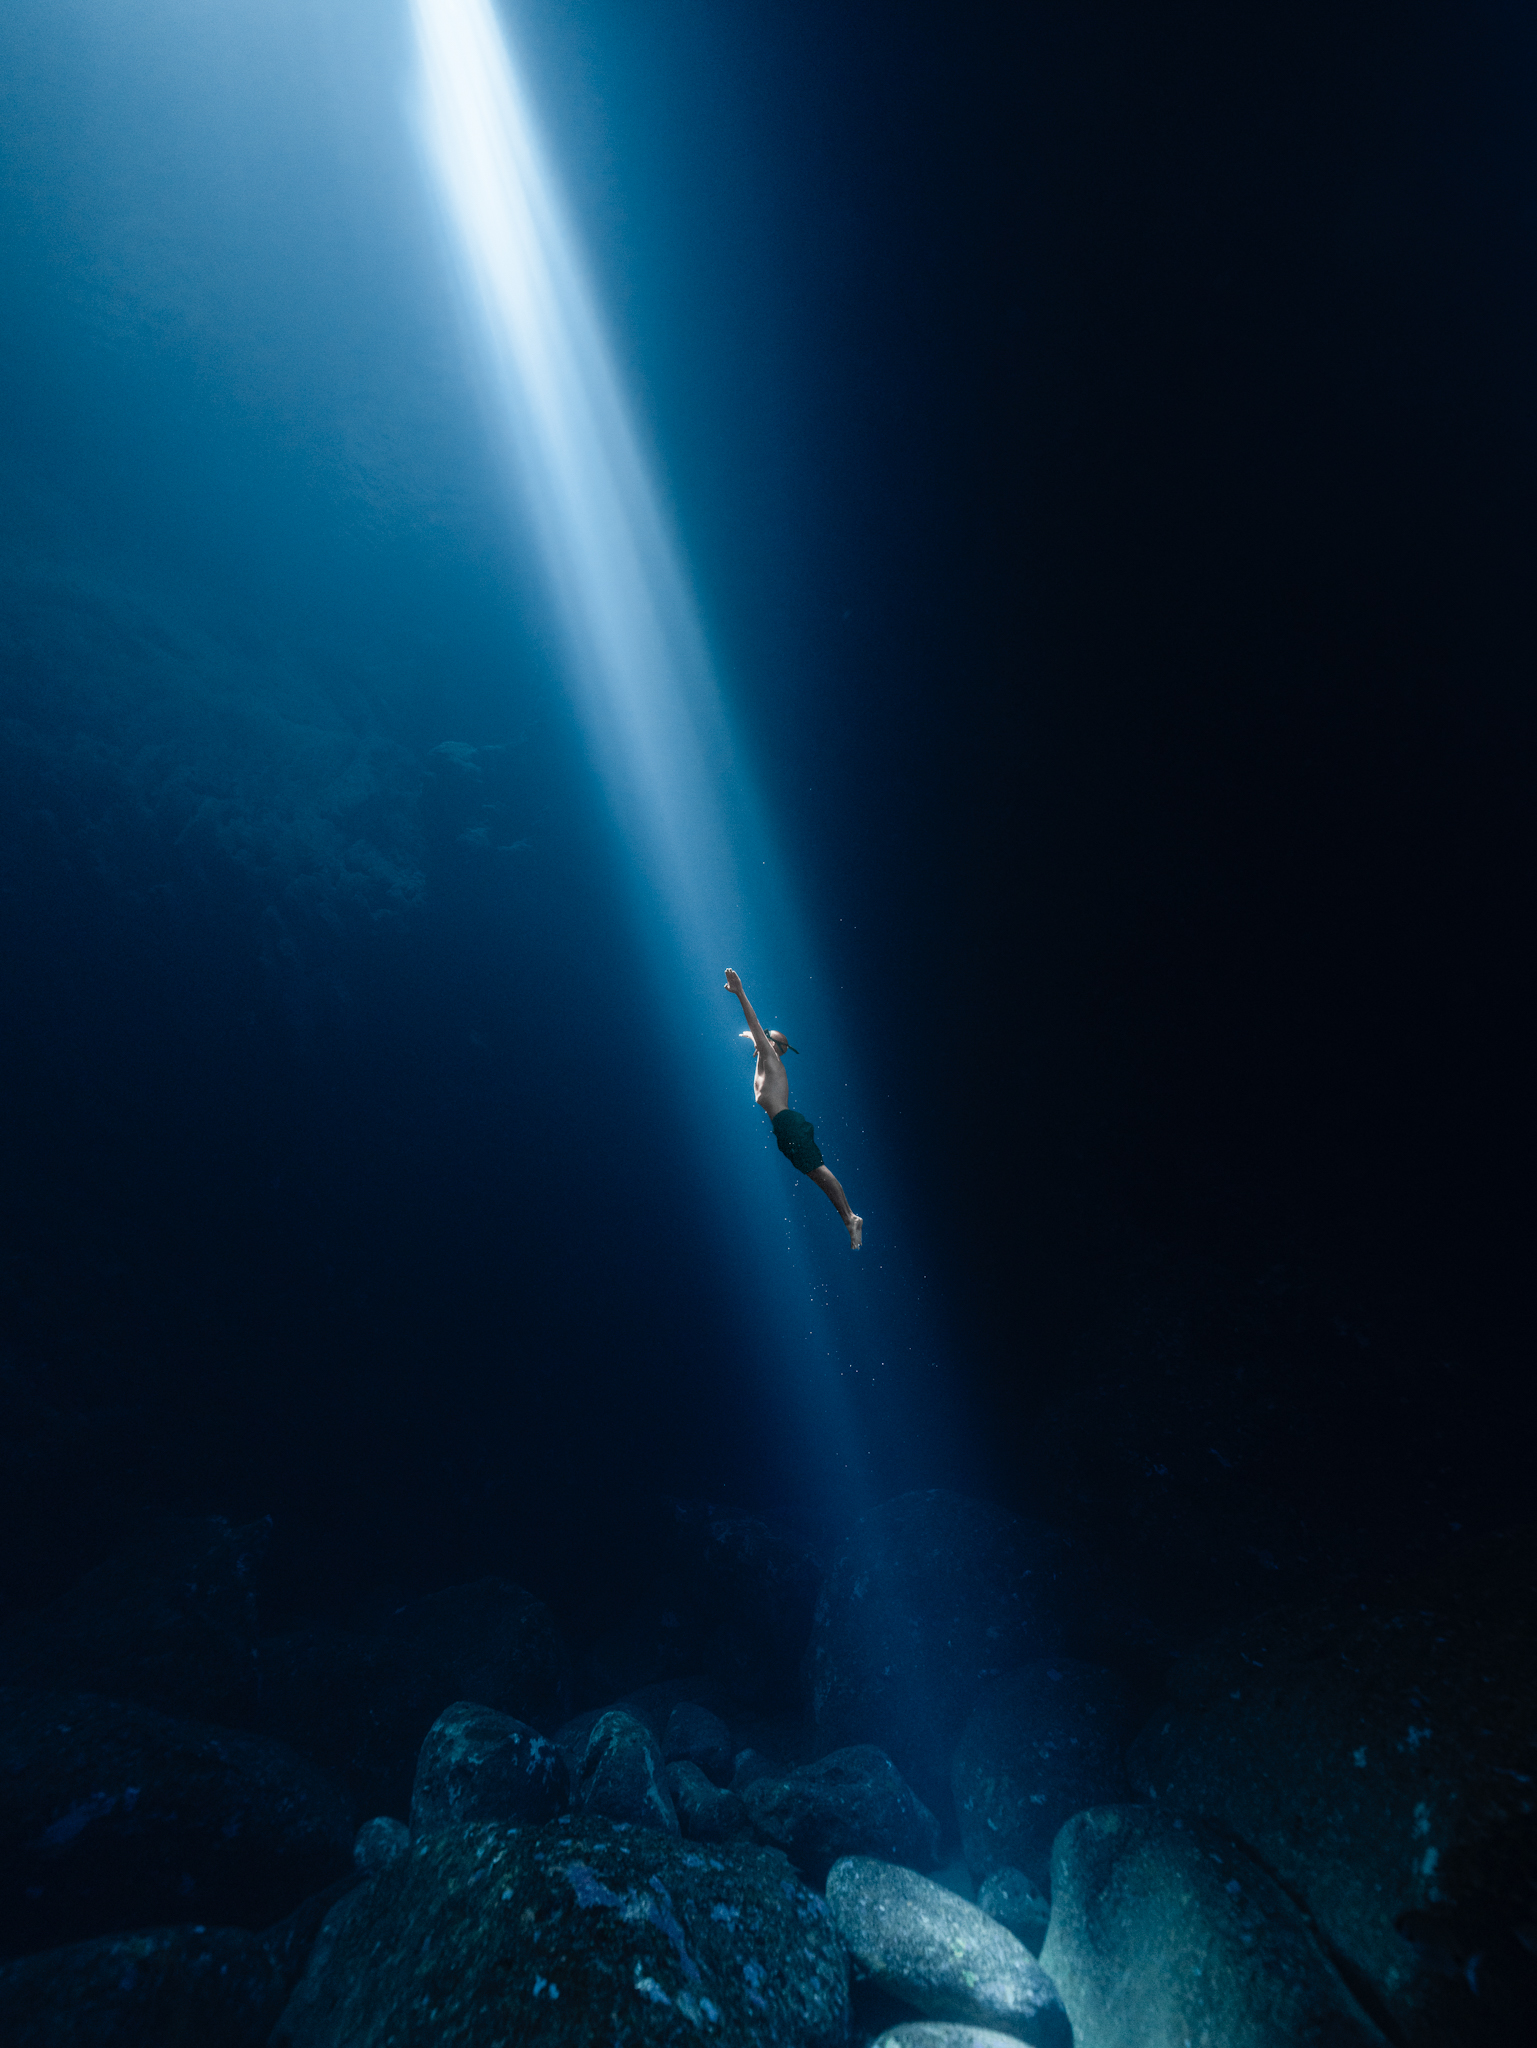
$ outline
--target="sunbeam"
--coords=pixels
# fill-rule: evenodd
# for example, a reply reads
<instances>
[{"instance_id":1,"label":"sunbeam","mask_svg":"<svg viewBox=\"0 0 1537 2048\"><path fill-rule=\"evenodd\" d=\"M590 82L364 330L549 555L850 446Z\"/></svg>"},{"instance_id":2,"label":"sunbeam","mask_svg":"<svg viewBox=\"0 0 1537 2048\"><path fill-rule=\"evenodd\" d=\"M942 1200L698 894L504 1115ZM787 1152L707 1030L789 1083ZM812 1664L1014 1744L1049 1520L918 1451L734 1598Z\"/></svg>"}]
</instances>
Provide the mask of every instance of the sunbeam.
<instances>
[{"instance_id":1,"label":"sunbeam","mask_svg":"<svg viewBox=\"0 0 1537 2048\"><path fill-rule=\"evenodd\" d=\"M558 620L566 677L638 893L636 914L657 974L649 999L677 1041L682 1112L721 1223L755 1244L754 1340L780 1377L799 1359L801 1434L840 1491L869 1454L853 1425L848 1376L891 1345L892 1283L905 1302L911 1287L891 1266L890 1204L848 1283L830 1283L830 1259L849 1260L849 1241L814 1190L806 1203L785 1201L785 1162L742 1120L752 1061L735 1036L741 1021L721 988L721 968L736 965L763 1006L763 1023L789 1021L816 1040L815 1102L855 1209L873 1198L872 1148L828 1007L747 766L736 749L677 540L619 373L582 255L505 32L489 0L411 0L421 62L420 133L490 370L492 398ZM648 943L659 923L669 939Z\"/></svg>"},{"instance_id":2,"label":"sunbeam","mask_svg":"<svg viewBox=\"0 0 1537 2048\"><path fill-rule=\"evenodd\" d=\"M685 572L639 440L536 123L490 0L412 0L422 65L424 139L483 330L524 496L561 621L572 689L613 810L691 968L713 971L744 938L744 857L775 873L759 811L733 747ZM776 876L769 892L782 928L787 914ZM783 964L785 931L774 949Z\"/></svg>"}]
</instances>

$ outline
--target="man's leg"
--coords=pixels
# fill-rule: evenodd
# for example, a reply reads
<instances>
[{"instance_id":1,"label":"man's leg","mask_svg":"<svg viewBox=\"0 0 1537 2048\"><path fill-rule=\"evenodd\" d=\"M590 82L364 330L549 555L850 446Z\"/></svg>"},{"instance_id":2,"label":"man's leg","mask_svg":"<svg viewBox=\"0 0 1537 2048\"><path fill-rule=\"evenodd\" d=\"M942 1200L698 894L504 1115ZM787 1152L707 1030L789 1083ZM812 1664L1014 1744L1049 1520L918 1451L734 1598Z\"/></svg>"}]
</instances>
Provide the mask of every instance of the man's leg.
<instances>
[{"instance_id":1,"label":"man's leg","mask_svg":"<svg viewBox=\"0 0 1537 2048\"><path fill-rule=\"evenodd\" d=\"M831 1170L824 1163L815 1169L810 1177L819 1185L837 1209L850 1235L852 1248L860 1248L862 1236L862 1219L853 1212L841 1185Z\"/></svg>"}]
</instances>

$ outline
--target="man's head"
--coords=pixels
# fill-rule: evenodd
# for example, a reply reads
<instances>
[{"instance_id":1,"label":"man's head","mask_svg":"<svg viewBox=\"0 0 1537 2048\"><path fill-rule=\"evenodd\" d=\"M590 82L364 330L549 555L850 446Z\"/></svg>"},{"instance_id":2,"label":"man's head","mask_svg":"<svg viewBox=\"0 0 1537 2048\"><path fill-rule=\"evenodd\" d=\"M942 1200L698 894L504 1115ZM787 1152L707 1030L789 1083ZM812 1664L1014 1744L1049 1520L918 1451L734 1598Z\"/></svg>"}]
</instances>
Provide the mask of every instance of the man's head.
<instances>
[{"instance_id":1,"label":"man's head","mask_svg":"<svg viewBox=\"0 0 1537 2048\"><path fill-rule=\"evenodd\" d=\"M764 1034L782 1059L785 1052L795 1052L797 1049L790 1045L785 1035L777 1029L767 1029ZM752 1036L751 1032L745 1031L738 1035L744 1039L750 1040Z\"/></svg>"}]
</instances>

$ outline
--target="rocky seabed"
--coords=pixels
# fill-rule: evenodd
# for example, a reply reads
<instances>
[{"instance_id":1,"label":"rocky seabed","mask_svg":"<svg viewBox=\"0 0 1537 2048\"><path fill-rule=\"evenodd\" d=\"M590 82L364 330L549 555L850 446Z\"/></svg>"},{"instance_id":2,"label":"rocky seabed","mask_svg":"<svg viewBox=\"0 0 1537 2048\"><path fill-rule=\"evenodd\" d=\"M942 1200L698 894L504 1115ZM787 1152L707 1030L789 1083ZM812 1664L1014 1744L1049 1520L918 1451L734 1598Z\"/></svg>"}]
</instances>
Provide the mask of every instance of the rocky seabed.
<instances>
[{"instance_id":1,"label":"rocky seabed","mask_svg":"<svg viewBox=\"0 0 1537 2048\"><path fill-rule=\"evenodd\" d=\"M886 1503L859 1522L830 1557L772 1521L679 1507L681 1607L640 1614L573 1665L548 1611L514 1582L494 1577L405 1604L376 1627L263 1637L255 1600L265 1528L180 1524L0 1636L0 2040L9 2048L570 2048L753 2043L755 2048L1284 2048L1489 2048L1537 2040L1537 1542L1521 1534L1471 1547L1411 1582L1266 1614L1150 1672L1145 1640L1121 1658L1102 1582L1061 1536L987 1504L927 1491Z\"/></svg>"}]
</instances>

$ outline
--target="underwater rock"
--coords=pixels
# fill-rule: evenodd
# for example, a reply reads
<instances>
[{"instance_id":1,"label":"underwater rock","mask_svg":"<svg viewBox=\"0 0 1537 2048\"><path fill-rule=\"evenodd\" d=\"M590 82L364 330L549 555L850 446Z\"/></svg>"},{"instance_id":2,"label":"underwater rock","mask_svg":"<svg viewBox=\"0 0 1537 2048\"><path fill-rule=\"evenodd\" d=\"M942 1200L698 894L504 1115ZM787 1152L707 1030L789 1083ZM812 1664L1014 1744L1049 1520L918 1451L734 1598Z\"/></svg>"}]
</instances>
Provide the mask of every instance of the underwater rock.
<instances>
[{"instance_id":1,"label":"underwater rock","mask_svg":"<svg viewBox=\"0 0 1537 2048\"><path fill-rule=\"evenodd\" d=\"M815 1881L820 1882L831 1865L841 1857L869 1854L928 1869L938 1860L939 1824L883 1752L871 1745L856 1745L836 1752L785 1776L755 1778L742 1793L752 1827L764 1840L781 1849Z\"/></svg>"},{"instance_id":2,"label":"underwater rock","mask_svg":"<svg viewBox=\"0 0 1537 2048\"><path fill-rule=\"evenodd\" d=\"M96 1693L200 1720L234 1723L244 1720L257 1701L259 1680L256 1577L271 1536L270 1520L234 1527L220 1518L165 1522L156 1537L88 1573L73 1590L0 1632L0 1682L47 1691Z\"/></svg>"},{"instance_id":3,"label":"underwater rock","mask_svg":"<svg viewBox=\"0 0 1537 2048\"><path fill-rule=\"evenodd\" d=\"M573 1805L583 1813L677 1834L680 1824L665 1782L662 1752L647 1724L625 1709L611 1709L597 1717L572 1784Z\"/></svg>"},{"instance_id":4,"label":"underwater rock","mask_svg":"<svg viewBox=\"0 0 1537 2048\"><path fill-rule=\"evenodd\" d=\"M749 1747L738 1752L733 1761L730 1788L739 1794L744 1792L747 1786L759 1779L778 1775L775 1765L759 1751Z\"/></svg>"},{"instance_id":5,"label":"underwater rock","mask_svg":"<svg viewBox=\"0 0 1537 2048\"><path fill-rule=\"evenodd\" d=\"M1061 1577L1071 1550L1064 1540L991 1504L936 1490L908 1493L875 1509L859 1521L822 1587L803 1668L821 1747L874 1743L887 1752L927 1804L941 1811L948 1802L951 1753L985 1682L1057 1647L1066 1589Z\"/></svg>"},{"instance_id":6,"label":"underwater rock","mask_svg":"<svg viewBox=\"0 0 1537 2048\"><path fill-rule=\"evenodd\" d=\"M977 1879L1006 1864L1025 1871L1041 1886L1048 1881L1052 1840L1065 1819L1086 1807L1117 1802L1130 1797L1122 1748L1129 1734L1125 1688L1114 1672L1066 1658L1036 1659L987 1684L965 1728L952 1760L952 1790L968 1867Z\"/></svg>"},{"instance_id":7,"label":"underwater rock","mask_svg":"<svg viewBox=\"0 0 1537 2048\"><path fill-rule=\"evenodd\" d=\"M980 1909L1008 1929L1038 1958L1047 1932L1050 1915L1050 1899L1023 1871L1010 1867L1001 1867L993 1872L979 1887L976 1902Z\"/></svg>"},{"instance_id":8,"label":"underwater rock","mask_svg":"<svg viewBox=\"0 0 1537 2048\"><path fill-rule=\"evenodd\" d=\"M261 1928L351 1868L352 1816L340 1791L308 1762L269 1739L170 1718L132 1703L0 1688L0 1951L22 1954L125 1929L160 1926L195 1912L207 1923Z\"/></svg>"},{"instance_id":9,"label":"underwater rock","mask_svg":"<svg viewBox=\"0 0 1537 2048\"><path fill-rule=\"evenodd\" d=\"M646 1722L659 1741L663 1741L673 1710L683 1704L696 1705L723 1719L729 1711L730 1701L724 1687L706 1673L698 1672L642 1686L609 1703L623 1706Z\"/></svg>"},{"instance_id":10,"label":"underwater rock","mask_svg":"<svg viewBox=\"0 0 1537 2048\"><path fill-rule=\"evenodd\" d=\"M395 1865L407 1852L410 1842L410 1831L404 1823L387 1816L378 1816L363 1824L358 1830L353 1842L353 1860L355 1868L366 1876L372 1876Z\"/></svg>"},{"instance_id":11,"label":"underwater rock","mask_svg":"<svg viewBox=\"0 0 1537 2048\"><path fill-rule=\"evenodd\" d=\"M612 1711L608 1706L587 1710L558 1726L550 1738L566 1760L569 1772L573 1780L580 1769L592 1729L605 1712Z\"/></svg>"},{"instance_id":12,"label":"underwater rock","mask_svg":"<svg viewBox=\"0 0 1537 2048\"><path fill-rule=\"evenodd\" d=\"M437 1715L457 1699L473 1699L541 1730L554 1726L564 1714L569 1688L566 1652L542 1602L506 1580L488 1579L441 1592L403 1607L381 1633L364 1636L316 1627L262 1644L262 1702L254 1724L345 1779L359 1811L407 1815L419 1748Z\"/></svg>"},{"instance_id":13,"label":"underwater rock","mask_svg":"<svg viewBox=\"0 0 1537 2048\"><path fill-rule=\"evenodd\" d=\"M667 1764L665 1780L684 1835L693 1840L717 1842L729 1840L747 1828L747 1810L742 1800L735 1792L715 1786L695 1763L684 1761Z\"/></svg>"},{"instance_id":14,"label":"underwater rock","mask_svg":"<svg viewBox=\"0 0 1537 2048\"><path fill-rule=\"evenodd\" d=\"M906 2021L884 2030L871 2048L1013 2048L1014 2037L986 2028L965 2023L922 2021Z\"/></svg>"},{"instance_id":15,"label":"underwater rock","mask_svg":"<svg viewBox=\"0 0 1537 2048\"><path fill-rule=\"evenodd\" d=\"M0 2036L10 2048L106 2048L165 2048L165 2044L219 2043L221 2048L261 2048L286 2002L299 1971L287 1976L276 1967L260 1935L238 1929L177 1926L77 1943L0 1966Z\"/></svg>"},{"instance_id":16,"label":"underwater rock","mask_svg":"<svg viewBox=\"0 0 1537 2048\"><path fill-rule=\"evenodd\" d=\"M1537 1532L1466 1547L1433 1573L1397 1584L1366 1607L1358 1598L1271 1612L1176 1666L1172 1682L1181 1703L1157 1713L1129 1752L1133 1785L1145 1798L1209 1817L1242 1838L1308 1912L1355 1985L1370 1987L1406 2041L1446 2048L1501 2038L1502 2016L1537 2012L1537 1629Z\"/></svg>"},{"instance_id":17,"label":"underwater rock","mask_svg":"<svg viewBox=\"0 0 1537 2048\"><path fill-rule=\"evenodd\" d=\"M1383 2036L1358 2006L1296 1906L1230 1836L1195 1819L1145 1806L1100 1807L1073 1817L1060 1832L1053 1853L1051 1922L1041 1960L1063 1995L1078 2048L1127 2048L1127 2044L1193 2040L1221 2043L1223 2048L1292 2048L1299 2042L1329 2043L1329 2048L1383 2048Z\"/></svg>"},{"instance_id":18,"label":"underwater rock","mask_svg":"<svg viewBox=\"0 0 1537 2048\"><path fill-rule=\"evenodd\" d=\"M845 2048L849 2014L846 1958L823 1901L788 1876L781 1858L743 1844L703 1852L661 1832L587 1820L517 1830L485 1825L439 1832L414 1845L405 1863L342 1903L317 1940L311 1965L272 2036L274 2048L434 2048L449 2040L458 2048L590 2048L594 2042L624 2041L628 2048L654 2048L699 2039L776 2048Z\"/></svg>"},{"instance_id":19,"label":"underwater rock","mask_svg":"<svg viewBox=\"0 0 1537 2048\"><path fill-rule=\"evenodd\" d=\"M560 1749L520 1721L474 1703L460 1701L441 1713L424 1739L418 1761L411 1802L411 1832L414 1837L444 1825L477 1821L540 1822L557 1816L568 1804L570 1775Z\"/></svg>"},{"instance_id":20,"label":"underwater rock","mask_svg":"<svg viewBox=\"0 0 1537 2048\"><path fill-rule=\"evenodd\" d=\"M289 1918L261 1935L236 1928L173 1926L79 1943L0 1965L0 2038L11 2048L261 2048L306 1966L319 1927L348 1884L345 1879L301 1905Z\"/></svg>"},{"instance_id":21,"label":"underwater rock","mask_svg":"<svg viewBox=\"0 0 1537 2048\"><path fill-rule=\"evenodd\" d=\"M722 1689L704 1674L698 1674L658 1682L574 1716L555 1729L552 1739L565 1755L573 1775L579 1770L591 1729L603 1713L620 1708L644 1723L660 1745L663 1741L673 1712L680 1704L696 1704L711 1712L728 1704Z\"/></svg>"},{"instance_id":22,"label":"underwater rock","mask_svg":"<svg viewBox=\"0 0 1537 2048\"><path fill-rule=\"evenodd\" d=\"M723 1785L731 1777L734 1759L730 1730L718 1716L692 1702L683 1702L674 1708L668 1719L662 1745L664 1758L667 1763L686 1762L696 1765L708 1777Z\"/></svg>"},{"instance_id":23,"label":"underwater rock","mask_svg":"<svg viewBox=\"0 0 1537 2048\"><path fill-rule=\"evenodd\" d=\"M882 1988L932 2019L973 2023L1044 2048L1069 2048L1073 2038L1058 1990L1040 1964L1013 1935L967 1901L911 1871L866 1857L848 1857L835 1864L826 1881L827 1906L855 1964Z\"/></svg>"}]
</instances>

